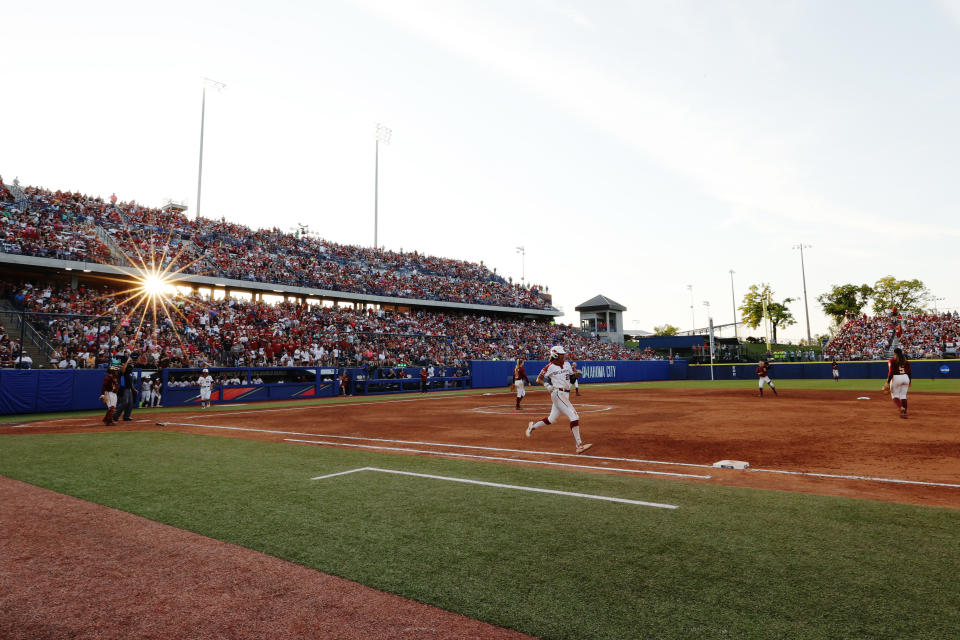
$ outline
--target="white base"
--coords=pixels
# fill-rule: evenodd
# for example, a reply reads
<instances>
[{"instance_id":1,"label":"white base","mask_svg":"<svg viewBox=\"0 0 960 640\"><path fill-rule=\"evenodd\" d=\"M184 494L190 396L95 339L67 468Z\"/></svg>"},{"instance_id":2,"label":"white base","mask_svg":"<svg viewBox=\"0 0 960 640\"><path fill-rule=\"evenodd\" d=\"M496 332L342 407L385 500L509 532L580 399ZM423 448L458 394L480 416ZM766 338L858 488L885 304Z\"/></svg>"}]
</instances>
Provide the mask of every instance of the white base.
<instances>
[{"instance_id":1,"label":"white base","mask_svg":"<svg viewBox=\"0 0 960 640\"><path fill-rule=\"evenodd\" d=\"M745 461L727 460L720 460L722 461L714 462L712 466L716 468L733 469L745 469L749 467L749 463Z\"/></svg>"}]
</instances>

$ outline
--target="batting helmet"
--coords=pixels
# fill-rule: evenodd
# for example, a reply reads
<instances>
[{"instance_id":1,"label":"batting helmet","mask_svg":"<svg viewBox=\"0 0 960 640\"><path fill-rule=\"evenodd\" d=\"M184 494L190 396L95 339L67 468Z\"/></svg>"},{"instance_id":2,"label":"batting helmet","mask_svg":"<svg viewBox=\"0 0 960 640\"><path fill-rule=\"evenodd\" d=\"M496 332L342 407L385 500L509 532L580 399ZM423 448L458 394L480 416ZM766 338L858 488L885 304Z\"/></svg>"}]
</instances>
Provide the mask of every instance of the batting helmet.
<instances>
[{"instance_id":1,"label":"batting helmet","mask_svg":"<svg viewBox=\"0 0 960 640\"><path fill-rule=\"evenodd\" d=\"M550 348L549 355L550 353L550 359L554 359L565 354L565 351L562 346L557 345Z\"/></svg>"}]
</instances>

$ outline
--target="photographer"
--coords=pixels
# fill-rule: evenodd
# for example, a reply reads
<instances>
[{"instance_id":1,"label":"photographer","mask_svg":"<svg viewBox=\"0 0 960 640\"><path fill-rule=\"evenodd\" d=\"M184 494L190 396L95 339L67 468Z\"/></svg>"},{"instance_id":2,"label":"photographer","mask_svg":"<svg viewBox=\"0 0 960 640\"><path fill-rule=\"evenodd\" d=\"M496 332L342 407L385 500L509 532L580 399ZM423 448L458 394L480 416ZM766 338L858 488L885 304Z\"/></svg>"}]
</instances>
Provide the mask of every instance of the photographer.
<instances>
[{"instance_id":1,"label":"photographer","mask_svg":"<svg viewBox=\"0 0 960 640\"><path fill-rule=\"evenodd\" d=\"M133 378L133 370L136 359L140 355L136 351L126 356L120 367L119 374L119 396L118 400L117 413L122 413L123 421L132 421L131 414L134 407L135 399L135 392Z\"/></svg>"}]
</instances>

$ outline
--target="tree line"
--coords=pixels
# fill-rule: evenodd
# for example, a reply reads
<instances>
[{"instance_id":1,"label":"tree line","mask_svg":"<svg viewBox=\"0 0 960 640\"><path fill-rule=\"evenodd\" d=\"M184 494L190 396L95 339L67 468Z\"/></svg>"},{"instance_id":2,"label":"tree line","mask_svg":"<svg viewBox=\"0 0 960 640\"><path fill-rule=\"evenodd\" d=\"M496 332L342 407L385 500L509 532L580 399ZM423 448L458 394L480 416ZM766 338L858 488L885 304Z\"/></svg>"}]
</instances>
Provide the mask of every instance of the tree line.
<instances>
[{"instance_id":1,"label":"tree line","mask_svg":"<svg viewBox=\"0 0 960 640\"><path fill-rule=\"evenodd\" d=\"M835 326L841 326L845 317L860 315L869 304L875 315L885 314L892 309L897 309L899 313L910 315L926 313L926 305L933 296L920 279L899 280L892 276L886 276L869 285L844 284L832 285L830 290L816 298L825 314L831 317ZM788 297L778 301L772 288L768 283L751 284L738 309L742 324L755 330L764 320L764 301L772 328L772 340L776 342L777 329L791 326L798 323L787 305L800 299ZM676 335L680 329L669 324L654 327L654 335Z\"/></svg>"}]
</instances>

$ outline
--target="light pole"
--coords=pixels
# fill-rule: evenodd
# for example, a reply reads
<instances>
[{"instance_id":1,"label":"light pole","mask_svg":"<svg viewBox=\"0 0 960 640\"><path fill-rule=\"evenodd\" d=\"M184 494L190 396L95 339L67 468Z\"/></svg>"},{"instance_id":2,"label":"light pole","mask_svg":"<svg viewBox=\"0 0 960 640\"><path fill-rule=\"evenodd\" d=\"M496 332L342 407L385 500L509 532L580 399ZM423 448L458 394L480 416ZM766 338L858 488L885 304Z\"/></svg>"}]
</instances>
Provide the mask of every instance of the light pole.
<instances>
[{"instance_id":1,"label":"light pole","mask_svg":"<svg viewBox=\"0 0 960 640\"><path fill-rule=\"evenodd\" d=\"M694 300L692 283L686 286L690 293L691 302L690 303L691 315L692 327L691 331L691 335L695 335L695 327L696 329L694 306Z\"/></svg>"},{"instance_id":2,"label":"light pole","mask_svg":"<svg viewBox=\"0 0 960 640\"><path fill-rule=\"evenodd\" d=\"M791 247L794 249L800 249L803 284L803 290L805 309L807 331L808 345L812 344L811 330L810 327L809 313L805 275L805 270L803 250L806 248L812 248L812 246L800 243Z\"/></svg>"},{"instance_id":3,"label":"light pole","mask_svg":"<svg viewBox=\"0 0 960 640\"><path fill-rule=\"evenodd\" d=\"M945 297L931 297L931 300L933 304L934 312L935 315L939 315L937 307L937 302L945 300Z\"/></svg>"},{"instance_id":4,"label":"light pole","mask_svg":"<svg viewBox=\"0 0 960 640\"><path fill-rule=\"evenodd\" d=\"M735 334L735 338L739 341L738 325L736 307L736 303L734 287L734 281L733 277L736 272L732 269L729 270L731 281L731 293L732 299L733 317Z\"/></svg>"},{"instance_id":5,"label":"light pole","mask_svg":"<svg viewBox=\"0 0 960 640\"><path fill-rule=\"evenodd\" d=\"M198 187L196 209L196 217L198 220L200 216L202 185L203 150L204 142L205 114L205 93L208 86L217 90L218 92L227 86L220 82L204 77L203 82L201 110L201 124L198 173Z\"/></svg>"},{"instance_id":6,"label":"light pole","mask_svg":"<svg viewBox=\"0 0 960 640\"><path fill-rule=\"evenodd\" d=\"M379 145L381 141L385 144L389 144L391 139L392 133L391 129L378 123L376 130L375 157L375 217L374 240L374 249L378 248L378 188L379 164L378 160L379 154Z\"/></svg>"},{"instance_id":7,"label":"light pole","mask_svg":"<svg viewBox=\"0 0 960 640\"><path fill-rule=\"evenodd\" d=\"M713 324L712 316L710 314L710 301L704 301L703 304L706 308L708 317L709 337L709 347L711 371L711 380L714 380L714 372L713 368L714 360L714 352L715 346Z\"/></svg>"},{"instance_id":8,"label":"light pole","mask_svg":"<svg viewBox=\"0 0 960 640\"><path fill-rule=\"evenodd\" d=\"M525 282L525 246L516 246L516 252L520 254L522 259L522 270L521 283L524 284Z\"/></svg>"}]
</instances>

